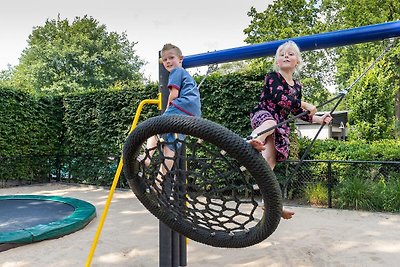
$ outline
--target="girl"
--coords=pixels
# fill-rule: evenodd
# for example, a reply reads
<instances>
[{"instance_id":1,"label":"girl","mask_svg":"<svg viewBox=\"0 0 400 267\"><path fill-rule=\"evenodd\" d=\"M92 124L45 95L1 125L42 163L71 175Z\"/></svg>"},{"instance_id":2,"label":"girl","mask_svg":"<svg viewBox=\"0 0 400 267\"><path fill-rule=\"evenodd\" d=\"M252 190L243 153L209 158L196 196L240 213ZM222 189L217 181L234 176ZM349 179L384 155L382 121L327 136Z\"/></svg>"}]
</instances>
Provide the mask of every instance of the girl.
<instances>
[{"instance_id":1,"label":"girl","mask_svg":"<svg viewBox=\"0 0 400 267\"><path fill-rule=\"evenodd\" d=\"M303 62L298 46L292 41L288 41L278 47L275 57L274 64L274 71L266 75L263 89L261 95L259 104L253 109L250 115L251 123L253 129L252 136L270 128L288 119L289 114L297 115L307 110L309 113L300 117L300 119L310 122L322 124L328 123L333 119L329 113L322 116L314 116L318 109L314 106L301 100L302 96L301 90L302 86L300 82L293 79L293 75L301 69ZM287 123L281 126L262 134L249 142L252 146L260 152L273 171L277 161L278 163L287 159L289 152L289 137L290 129ZM295 213L284 209L281 216L285 219L290 219Z\"/></svg>"}]
</instances>

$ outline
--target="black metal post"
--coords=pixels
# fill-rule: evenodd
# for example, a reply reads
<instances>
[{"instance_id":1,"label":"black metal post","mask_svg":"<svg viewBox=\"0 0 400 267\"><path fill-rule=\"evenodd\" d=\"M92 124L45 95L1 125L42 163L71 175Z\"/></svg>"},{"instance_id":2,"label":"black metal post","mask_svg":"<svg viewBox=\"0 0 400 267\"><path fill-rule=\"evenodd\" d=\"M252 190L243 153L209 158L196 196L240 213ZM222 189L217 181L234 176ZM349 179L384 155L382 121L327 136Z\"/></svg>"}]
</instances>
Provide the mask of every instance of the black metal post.
<instances>
[{"instance_id":1,"label":"black metal post","mask_svg":"<svg viewBox=\"0 0 400 267\"><path fill-rule=\"evenodd\" d=\"M187 266L187 253L185 237L174 231L159 220L159 267L182 267ZM166 110L169 94L169 89L167 88L168 82L169 73L160 62L159 67L159 90L162 95L162 113ZM161 53L159 53L159 58L161 58ZM179 166L182 163L178 161Z\"/></svg>"},{"instance_id":2,"label":"black metal post","mask_svg":"<svg viewBox=\"0 0 400 267\"><path fill-rule=\"evenodd\" d=\"M332 162L330 161L328 161L328 207L331 208L332 208L332 189L333 185L332 180L332 165L331 167Z\"/></svg>"},{"instance_id":3,"label":"black metal post","mask_svg":"<svg viewBox=\"0 0 400 267\"><path fill-rule=\"evenodd\" d=\"M178 242L179 256L178 254L179 262L179 267L182 267L187 266L187 252L186 237L180 234L178 236ZM177 190L181 193L183 197L178 201L181 201L182 209L186 209L186 192L187 194L185 187L183 186L186 183L187 179L186 172L178 172L178 174L176 178L178 180L178 184L181 185ZM186 169L187 165L186 156L186 147L185 143L183 143L179 152L180 154L178 165L180 170Z\"/></svg>"},{"instance_id":4,"label":"black metal post","mask_svg":"<svg viewBox=\"0 0 400 267\"><path fill-rule=\"evenodd\" d=\"M159 266L162 267L172 267L172 246L171 229L160 221L159 222Z\"/></svg>"}]
</instances>

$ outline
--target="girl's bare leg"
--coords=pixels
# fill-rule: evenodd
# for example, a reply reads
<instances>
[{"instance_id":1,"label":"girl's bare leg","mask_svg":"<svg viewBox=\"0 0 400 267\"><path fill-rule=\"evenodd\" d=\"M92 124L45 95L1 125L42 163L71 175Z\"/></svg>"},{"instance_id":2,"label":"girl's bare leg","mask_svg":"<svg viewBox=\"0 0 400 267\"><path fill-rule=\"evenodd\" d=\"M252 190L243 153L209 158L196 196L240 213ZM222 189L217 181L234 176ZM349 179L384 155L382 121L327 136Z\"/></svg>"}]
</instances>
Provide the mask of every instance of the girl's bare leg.
<instances>
[{"instance_id":1,"label":"girl's bare leg","mask_svg":"<svg viewBox=\"0 0 400 267\"><path fill-rule=\"evenodd\" d=\"M271 130L266 132L258 136L254 139L250 140L249 143L257 150L261 152L262 151L265 149L264 142L268 136L269 136L273 133L275 129L273 129ZM252 136L256 134L260 133L266 130L275 126L276 124L277 123L273 120L268 120L264 122L252 132Z\"/></svg>"},{"instance_id":2,"label":"girl's bare leg","mask_svg":"<svg viewBox=\"0 0 400 267\"><path fill-rule=\"evenodd\" d=\"M272 170L275 168L276 164L276 151L273 135L272 137L271 135L266 138L265 146L264 146L265 148L261 153L263 157L267 162Z\"/></svg>"},{"instance_id":3,"label":"girl's bare leg","mask_svg":"<svg viewBox=\"0 0 400 267\"><path fill-rule=\"evenodd\" d=\"M274 170L276 163L276 156L275 140L271 134L275 131L271 130L267 132L254 139L249 141L249 142L256 150L260 151L263 157L268 163L272 170ZM252 134L261 132L276 125L275 121L268 120L254 130ZM283 208L281 216L284 219L291 219L295 212L284 209ZM265 146L263 141L261 140L265 140Z\"/></svg>"}]
</instances>

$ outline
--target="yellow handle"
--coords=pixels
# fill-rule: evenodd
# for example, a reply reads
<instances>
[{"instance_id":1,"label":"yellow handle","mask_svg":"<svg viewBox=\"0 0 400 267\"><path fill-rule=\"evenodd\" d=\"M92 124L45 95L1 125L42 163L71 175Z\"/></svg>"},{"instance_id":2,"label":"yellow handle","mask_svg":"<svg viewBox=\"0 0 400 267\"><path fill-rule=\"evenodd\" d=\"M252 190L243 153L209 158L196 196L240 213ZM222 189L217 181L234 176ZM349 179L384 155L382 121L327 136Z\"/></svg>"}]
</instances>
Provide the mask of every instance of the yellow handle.
<instances>
[{"instance_id":1,"label":"yellow handle","mask_svg":"<svg viewBox=\"0 0 400 267\"><path fill-rule=\"evenodd\" d=\"M100 235L107 215L111 202L114 193L122 170L123 164L123 159L121 155L121 157L114 178L103 212L97 229L96 234L89 253L86 263L85 267L90 267ZM158 95L158 99L146 99L140 102L138 107L130 130L128 135L134 130L139 120L140 115L144 105L149 104L156 104L159 110L163 109L162 108L162 95L160 92Z\"/></svg>"}]
</instances>

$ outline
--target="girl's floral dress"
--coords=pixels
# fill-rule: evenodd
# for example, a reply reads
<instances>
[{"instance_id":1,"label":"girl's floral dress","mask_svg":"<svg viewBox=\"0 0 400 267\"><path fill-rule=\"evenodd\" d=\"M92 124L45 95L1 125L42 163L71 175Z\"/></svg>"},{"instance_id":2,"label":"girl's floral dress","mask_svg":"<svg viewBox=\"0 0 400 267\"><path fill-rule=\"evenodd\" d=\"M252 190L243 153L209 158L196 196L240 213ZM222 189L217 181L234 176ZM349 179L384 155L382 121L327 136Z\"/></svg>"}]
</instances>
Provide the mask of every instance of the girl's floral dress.
<instances>
[{"instance_id":1,"label":"girl's floral dress","mask_svg":"<svg viewBox=\"0 0 400 267\"><path fill-rule=\"evenodd\" d=\"M297 115L305 111L305 110L301 108L301 100L302 96L301 92L302 86L300 82L294 79L294 85L290 86L281 74L276 72L272 72L266 75L263 89L261 95L259 104L254 108L250 114L252 128L255 129L267 120L275 120L277 124L288 119L289 114ZM287 123L276 128L273 135L275 143L275 147L277 152L277 162L287 160L290 145L289 138L290 129ZM300 116L300 119L310 122L312 121L312 116L308 115Z\"/></svg>"}]
</instances>

